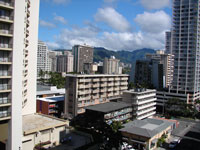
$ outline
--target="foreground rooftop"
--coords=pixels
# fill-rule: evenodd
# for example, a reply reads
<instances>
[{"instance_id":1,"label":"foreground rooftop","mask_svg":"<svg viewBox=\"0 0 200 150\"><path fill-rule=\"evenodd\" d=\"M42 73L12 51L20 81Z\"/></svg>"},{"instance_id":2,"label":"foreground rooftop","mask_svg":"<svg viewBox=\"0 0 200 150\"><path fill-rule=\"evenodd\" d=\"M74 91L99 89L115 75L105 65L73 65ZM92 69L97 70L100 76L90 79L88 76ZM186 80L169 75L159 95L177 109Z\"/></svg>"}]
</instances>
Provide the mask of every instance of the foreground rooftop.
<instances>
[{"instance_id":1,"label":"foreground rooftop","mask_svg":"<svg viewBox=\"0 0 200 150\"><path fill-rule=\"evenodd\" d=\"M44 130L57 127L62 126L66 126L67 124L68 123L64 120L56 118L51 116L40 114L32 114L28 115L24 115L22 118L23 126L23 132L25 135L41 131L42 130Z\"/></svg>"},{"instance_id":2,"label":"foreground rooftop","mask_svg":"<svg viewBox=\"0 0 200 150\"><path fill-rule=\"evenodd\" d=\"M108 103L104 103L91 106L85 107L85 109L90 110L96 111L100 112L107 113L119 110L124 108L131 107L131 105L126 103L118 102L106 102Z\"/></svg>"},{"instance_id":3,"label":"foreground rooftop","mask_svg":"<svg viewBox=\"0 0 200 150\"><path fill-rule=\"evenodd\" d=\"M130 122L126 124L124 124L124 128L120 129L120 131L130 133L135 135L142 136L149 138L151 138L174 124L174 122L169 121L165 120L149 118L142 120L135 120Z\"/></svg>"}]
</instances>

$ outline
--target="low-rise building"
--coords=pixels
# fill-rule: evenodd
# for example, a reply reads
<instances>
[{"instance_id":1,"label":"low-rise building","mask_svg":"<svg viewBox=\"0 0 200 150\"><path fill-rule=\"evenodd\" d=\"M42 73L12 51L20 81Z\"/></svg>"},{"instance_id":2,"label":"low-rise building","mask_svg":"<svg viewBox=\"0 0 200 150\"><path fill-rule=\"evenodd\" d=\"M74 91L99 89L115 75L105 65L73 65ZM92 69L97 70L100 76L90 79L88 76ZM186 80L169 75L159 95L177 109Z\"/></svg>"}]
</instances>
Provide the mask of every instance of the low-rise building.
<instances>
[{"instance_id":1,"label":"low-rise building","mask_svg":"<svg viewBox=\"0 0 200 150\"><path fill-rule=\"evenodd\" d=\"M98 119L99 120L103 121L101 122L105 122L109 124L110 124L114 121L121 121L123 122L127 120L132 118L132 108L130 104L128 104L120 102L109 102L107 103L99 104L97 105L89 106L85 108L86 110L85 115L93 120L93 121Z\"/></svg>"},{"instance_id":2,"label":"low-rise building","mask_svg":"<svg viewBox=\"0 0 200 150\"><path fill-rule=\"evenodd\" d=\"M23 125L23 130L22 145L22 149L25 150L34 149L34 147L38 145L43 147L46 148L53 146L59 145L60 143L60 139L64 137L66 134L67 121L49 116L38 114L32 114L30 115L25 115L22 117Z\"/></svg>"},{"instance_id":3,"label":"low-rise building","mask_svg":"<svg viewBox=\"0 0 200 150\"><path fill-rule=\"evenodd\" d=\"M133 90L125 91L123 93L123 97L122 95L123 100L121 101L128 103L132 105L133 111L133 118L140 119L138 120L144 119L150 117L152 117L156 112L156 90L146 89L131 89Z\"/></svg>"},{"instance_id":4,"label":"low-rise building","mask_svg":"<svg viewBox=\"0 0 200 150\"><path fill-rule=\"evenodd\" d=\"M176 127L175 122L170 121L157 118L146 118L148 119L140 120L135 120L123 125L125 127L119 130L122 134L122 140L128 143L134 147L132 148L141 149L145 149L152 150L156 148L158 139L165 135L166 138L169 138L171 134L171 131Z\"/></svg>"},{"instance_id":5,"label":"low-rise building","mask_svg":"<svg viewBox=\"0 0 200 150\"><path fill-rule=\"evenodd\" d=\"M53 96L53 97L37 98L37 102L36 111L38 113L46 114L47 115L51 115L59 118L63 115L64 111L63 112L64 100L64 96Z\"/></svg>"},{"instance_id":6,"label":"low-rise building","mask_svg":"<svg viewBox=\"0 0 200 150\"><path fill-rule=\"evenodd\" d=\"M97 104L104 103L120 98L123 92L124 91L128 89L128 75L124 74L118 75L98 74L87 75L85 74L79 74L71 75L73 74L70 74L66 75L66 92L64 108L65 114L67 118L72 118L78 114L84 113L85 111L84 107Z\"/></svg>"},{"instance_id":7,"label":"low-rise building","mask_svg":"<svg viewBox=\"0 0 200 150\"><path fill-rule=\"evenodd\" d=\"M41 85L37 85L37 91L36 95L37 93L37 98L51 97L56 96L63 96L65 95L65 91L64 87L63 89L57 89L57 87L55 86Z\"/></svg>"}]
</instances>

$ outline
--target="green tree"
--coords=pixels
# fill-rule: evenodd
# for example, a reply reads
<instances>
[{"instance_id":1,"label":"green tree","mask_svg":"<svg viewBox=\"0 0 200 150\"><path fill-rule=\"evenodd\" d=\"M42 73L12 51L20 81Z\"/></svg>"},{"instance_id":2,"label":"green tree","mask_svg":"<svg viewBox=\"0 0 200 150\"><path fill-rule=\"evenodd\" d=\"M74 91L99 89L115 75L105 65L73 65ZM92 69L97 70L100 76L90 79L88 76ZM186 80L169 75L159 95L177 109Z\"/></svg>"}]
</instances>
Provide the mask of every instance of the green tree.
<instances>
[{"instance_id":1,"label":"green tree","mask_svg":"<svg viewBox=\"0 0 200 150\"><path fill-rule=\"evenodd\" d=\"M48 80L48 83L54 86L57 86L57 88L64 88L65 86L65 79L66 78L62 77L61 73L53 72L49 72L48 75L50 76Z\"/></svg>"},{"instance_id":2,"label":"green tree","mask_svg":"<svg viewBox=\"0 0 200 150\"><path fill-rule=\"evenodd\" d=\"M39 76L39 79L38 79L41 84L44 84L45 80L44 78L45 76L45 72L44 71L40 69L38 76Z\"/></svg>"}]
</instances>

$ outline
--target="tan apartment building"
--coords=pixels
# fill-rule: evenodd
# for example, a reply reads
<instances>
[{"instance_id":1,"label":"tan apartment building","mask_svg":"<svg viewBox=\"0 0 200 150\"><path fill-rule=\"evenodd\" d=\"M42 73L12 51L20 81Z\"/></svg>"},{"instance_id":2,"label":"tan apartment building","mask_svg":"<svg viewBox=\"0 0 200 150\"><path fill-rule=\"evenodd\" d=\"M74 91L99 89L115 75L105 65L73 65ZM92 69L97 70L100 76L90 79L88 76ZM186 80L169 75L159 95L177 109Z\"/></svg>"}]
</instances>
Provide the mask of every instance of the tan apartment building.
<instances>
[{"instance_id":1,"label":"tan apartment building","mask_svg":"<svg viewBox=\"0 0 200 150\"><path fill-rule=\"evenodd\" d=\"M128 75L124 74L119 75L95 74L91 75L81 74L71 75L73 74L67 74L66 77L66 89L65 104L64 112L67 118L72 118L77 115L85 112L85 111L84 107L97 104L104 103L120 98L124 91L128 89Z\"/></svg>"}]
</instances>

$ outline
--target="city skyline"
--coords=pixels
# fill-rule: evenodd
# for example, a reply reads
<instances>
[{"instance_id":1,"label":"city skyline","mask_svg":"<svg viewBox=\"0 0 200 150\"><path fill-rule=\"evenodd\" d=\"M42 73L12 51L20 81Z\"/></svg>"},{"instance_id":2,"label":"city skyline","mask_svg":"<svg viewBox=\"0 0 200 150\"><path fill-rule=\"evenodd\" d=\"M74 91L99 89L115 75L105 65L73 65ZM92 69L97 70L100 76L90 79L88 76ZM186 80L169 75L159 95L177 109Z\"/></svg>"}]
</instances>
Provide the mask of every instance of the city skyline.
<instances>
[{"instance_id":1,"label":"city skyline","mask_svg":"<svg viewBox=\"0 0 200 150\"><path fill-rule=\"evenodd\" d=\"M56 49L60 48L71 49L73 45L86 43L87 45L104 47L111 50L133 50L143 48L164 49L165 45L165 31L169 30L171 26L171 7L170 0L154 0L149 3L149 0L124 0L126 1L118 0L102 0L92 1L88 0L83 2L79 0L75 1L67 0L41 0L40 7L40 16L39 39L47 43L48 47L51 49ZM118 40L118 43L114 42Z\"/></svg>"}]
</instances>

